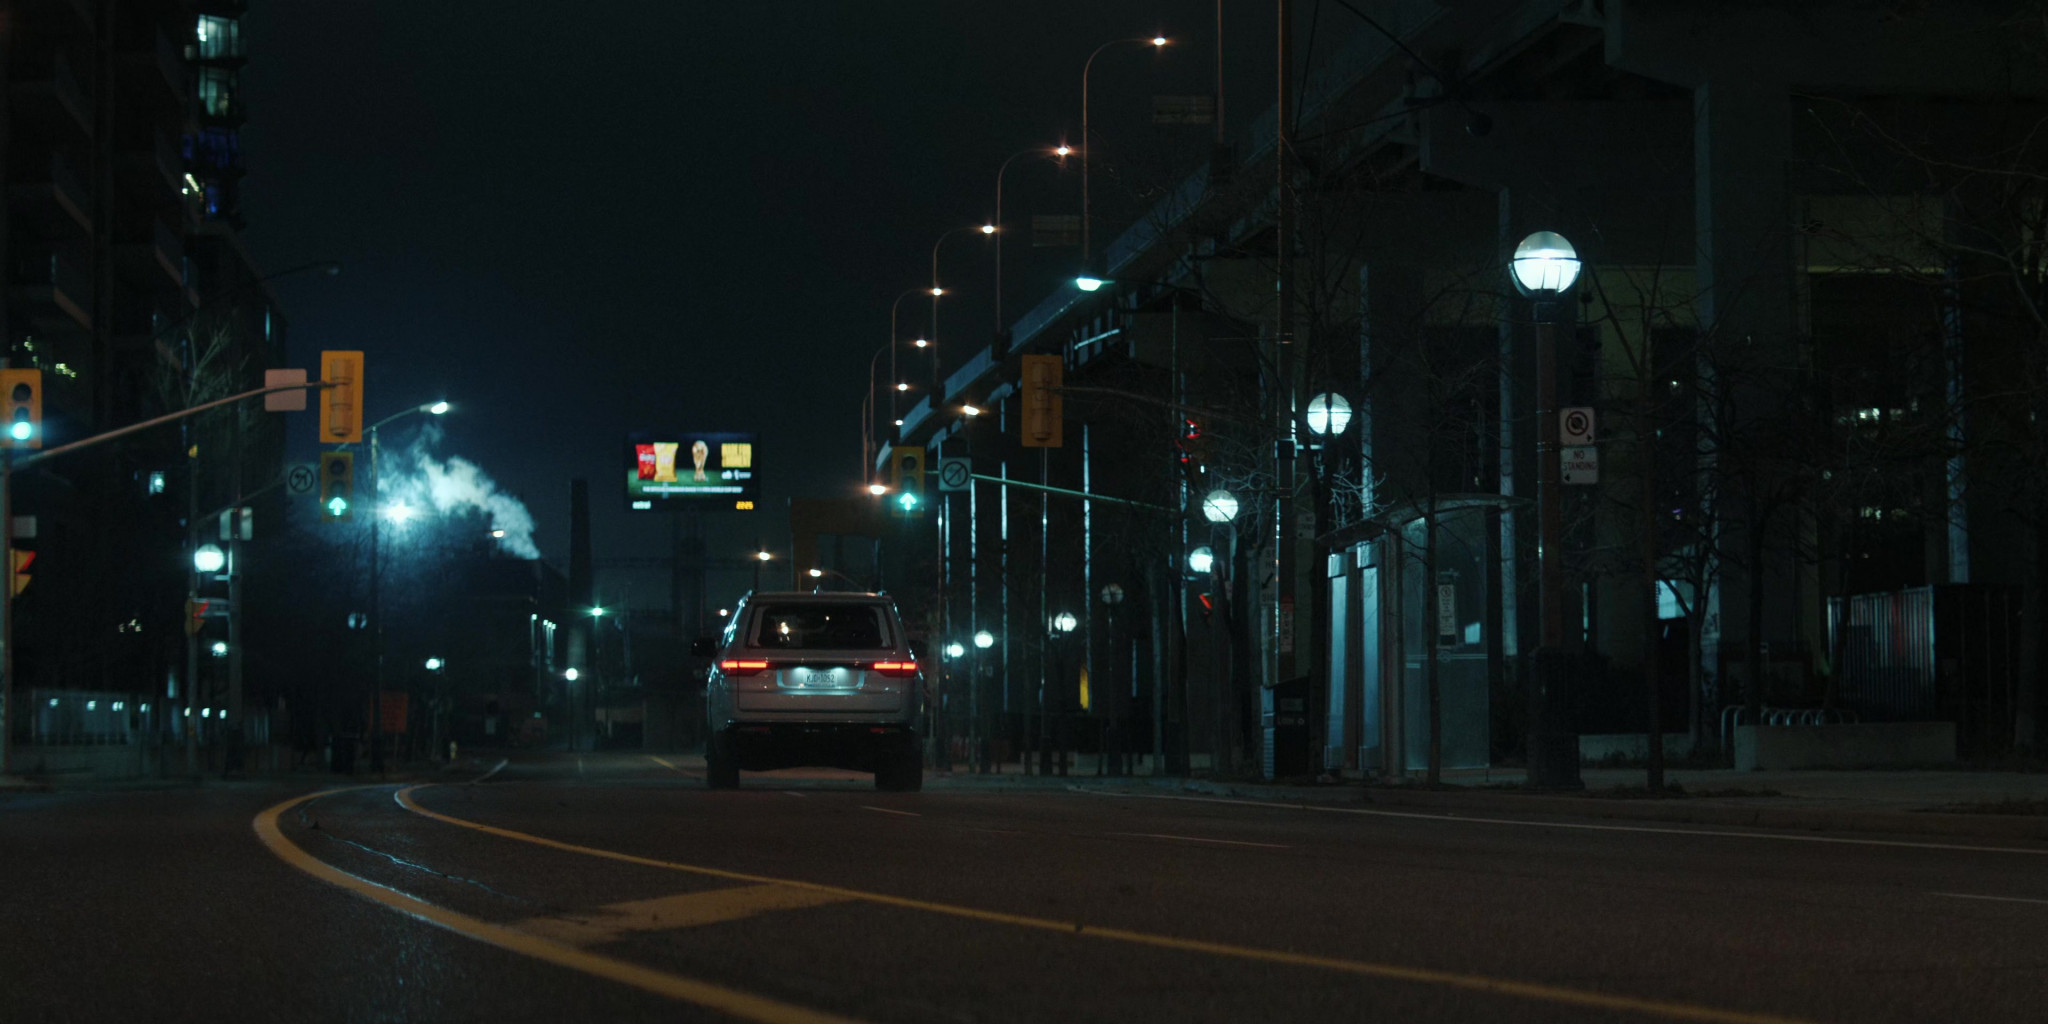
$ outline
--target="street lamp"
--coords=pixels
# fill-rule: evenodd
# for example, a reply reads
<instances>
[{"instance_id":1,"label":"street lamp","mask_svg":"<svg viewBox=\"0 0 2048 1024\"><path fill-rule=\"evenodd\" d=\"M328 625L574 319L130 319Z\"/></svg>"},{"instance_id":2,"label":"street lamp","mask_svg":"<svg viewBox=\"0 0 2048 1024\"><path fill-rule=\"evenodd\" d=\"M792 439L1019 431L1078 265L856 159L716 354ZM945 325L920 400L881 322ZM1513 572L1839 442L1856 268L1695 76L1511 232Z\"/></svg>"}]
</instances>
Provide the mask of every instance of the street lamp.
<instances>
[{"instance_id":1,"label":"street lamp","mask_svg":"<svg viewBox=\"0 0 2048 1024\"><path fill-rule=\"evenodd\" d=\"M1064 158L1074 150L1063 144L1053 148L1035 147L1019 151L1006 158L1000 165L996 179L994 220L991 226L996 234L994 263L995 277L995 290L994 301L996 337L1000 339L1005 327L1002 298L1003 204L1003 183L1006 172L1011 163L1020 158L1031 155L1040 155L1054 160L1064 166Z\"/></svg>"},{"instance_id":2,"label":"street lamp","mask_svg":"<svg viewBox=\"0 0 2048 1024\"><path fill-rule=\"evenodd\" d=\"M1107 584L1101 589L1100 596L1103 603L1112 607L1122 604L1125 598L1125 591L1119 584L1112 582Z\"/></svg>"},{"instance_id":3,"label":"street lamp","mask_svg":"<svg viewBox=\"0 0 2048 1024\"><path fill-rule=\"evenodd\" d=\"M1053 619L1051 623L1054 629L1062 634L1071 633L1077 628L1078 622L1077 618L1070 612L1060 612Z\"/></svg>"},{"instance_id":4,"label":"street lamp","mask_svg":"<svg viewBox=\"0 0 2048 1024\"><path fill-rule=\"evenodd\" d=\"M931 298L930 330L925 340L931 341L932 377L934 383L933 400L935 407L938 400L940 378L938 317L939 298L947 291L941 286L938 274L938 259L940 248L948 238L966 231L980 231L987 225L966 225L951 229L941 234L932 247L931 264L931 284L929 290ZM907 385L899 384L899 390L907 390Z\"/></svg>"},{"instance_id":5,"label":"street lamp","mask_svg":"<svg viewBox=\"0 0 2048 1024\"><path fill-rule=\"evenodd\" d=\"M564 677L568 682L573 682L577 681L580 675L579 670L573 667L564 670Z\"/></svg>"},{"instance_id":6,"label":"street lamp","mask_svg":"<svg viewBox=\"0 0 2048 1024\"><path fill-rule=\"evenodd\" d=\"M944 650L945 656L949 659L958 659L965 656L966 652L966 647L958 641L954 641L947 644Z\"/></svg>"},{"instance_id":7,"label":"street lamp","mask_svg":"<svg viewBox=\"0 0 2048 1024\"><path fill-rule=\"evenodd\" d=\"M382 743L382 695L384 684L384 654L381 609L381 522L385 515L371 515L370 579L371 601L370 620L373 636L373 677L371 771L384 771ZM408 408L377 421L366 428L370 453L370 484L373 501L381 492L379 431L381 427L401 418L415 414L444 415L452 408L448 402L441 400ZM404 515L409 516L411 511L401 504L392 510L405 509Z\"/></svg>"},{"instance_id":8,"label":"street lamp","mask_svg":"<svg viewBox=\"0 0 2048 1024\"><path fill-rule=\"evenodd\" d=\"M995 639L992 633L986 630L982 630L975 633L973 637L974 646L978 649L985 650L989 648L993 645Z\"/></svg>"},{"instance_id":9,"label":"street lamp","mask_svg":"<svg viewBox=\"0 0 2048 1024\"><path fill-rule=\"evenodd\" d=\"M1192 573L1205 575L1211 572L1214 566L1215 558L1213 549L1206 545L1195 547L1188 555L1186 561L1187 569Z\"/></svg>"},{"instance_id":10,"label":"street lamp","mask_svg":"<svg viewBox=\"0 0 2048 1024\"><path fill-rule=\"evenodd\" d=\"M1203 498L1201 508L1205 519L1212 523L1222 524L1231 522L1239 512L1239 501L1227 490L1217 489L1211 491Z\"/></svg>"},{"instance_id":11,"label":"street lamp","mask_svg":"<svg viewBox=\"0 0 2048 1024\"><path fill-rule=\"evenodd\" d=\"M444 659L436 657L430 657L424 660L424 667L427 671L434 672L440 671L445 665Z\"/></svg>"},{"instance_id":12,"label":"street lamp","mask_svg":"<svg viewBox=\"0 0 2048 1024\"><path fill-rule=\"evenodd\" d=\"M1562 647L1564 632L1563 603L1561 481L1557 403L1556 332L1564 304L1559 299L1575 282L1582 267L1572 243L1553 231L1538 231L1521 240L1510 263L1511 277L1517 289L1534 301L1538 328L1536 417L1538 442L1538 547L1541 620L1540 643L1533 675L1538 692L1530 703L1531 725L1530 775L1533 782L1546 787L1575 787L1579 777L1576 745L1555 727L1563 681Z\"/></svg>"},{"instance_id":13,"label":"street lamp","mask_svg":"<svg viewBox=\"0 0 2048 1024\"><path fill-rule=\"evenodd\" d=\"M1135 38L1112 40L1097 47L1086 60L1082 76L1082 130L1081 163L1083 200L1082 223L1082 262L1085 269L1092 255L1091 240L1091 215L1089 178L1090 156L1093 144L1089 128L1089 76L1094 59L1106 49L1121 44L1144 44L1154 47L1155 53L1163 49L1170 41L1161 35L1148 38ZM1101 286L1099 281L1094 287L1081 284L1084 291L1092 291Z\"/></svg>"},{"instance_id":14,"label":"street lamp","mask_svg":"<svg viewBox=\"0 0 2048 1024\"><path fill-rule=\"evenodd\" d=\"M764 549L756 551L756 559L752 592L759 592L761 588L761 575L763 567L772 559L771 553Z\"/></svg>"},{"instance_id":15,"label":"street lamp","mask_svg":"<svg viewBox=\"0 0 2048 1024\"><path fill-rule=\"evenodd\" d=\"M1315 395L1308 404L1305 415L1307 427L1312 434L1320 437L1336 435L1344 432L1352 418L1352 410L1349 402L1342 396L1333 392Z\"/></svg>"},{"instance_id":16,"label":"street lamp","mask_svg":"<svg viewBox=\"0 0 2048 1024\"><path fill-rule=\"evenodd\" d=\"M201 546L194 552L193 559L194 567L198 572L210 574L220 571L226 564L225 552L217 545L209 543Z\"/></svg>"}]
</instances>

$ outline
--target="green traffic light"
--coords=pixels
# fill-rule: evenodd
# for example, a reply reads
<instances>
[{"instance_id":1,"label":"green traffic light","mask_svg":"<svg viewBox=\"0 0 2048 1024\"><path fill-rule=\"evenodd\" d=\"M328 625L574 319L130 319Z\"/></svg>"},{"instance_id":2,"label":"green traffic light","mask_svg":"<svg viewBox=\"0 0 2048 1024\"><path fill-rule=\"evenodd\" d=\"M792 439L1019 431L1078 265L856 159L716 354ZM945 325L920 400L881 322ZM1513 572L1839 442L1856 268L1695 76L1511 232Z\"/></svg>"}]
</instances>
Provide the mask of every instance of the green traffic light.
<instances>
[{"instance_id":1,"label":"green traffic light","mask_svg":"<svg viewBox=\"0 0 2048 1024\"><path fill-rule=\"evenodd\" d=\"M918 498L915 494L906 492L901 495L898 500L901 507L907 510L914 508L918 502Z\"/></svg>"},{"instance_id":2,"label":"green traffic light","mask_svg":"<svg viewBox=\"0 0 2048 1024\"><path fill-rule=\"evenodd\" d=\"M15 440L24 441L31 439L33 431L33 424L25 419L13 422L10 428L11 435Z\"/></svg>"},{"instance_id":3,"label":"green traffic light","mask_svg":"<svg viewBox=\"0 0 2048 1024\"><path fill-rule=\"evenodd\" d=\"M331 514L335 516L339 516L347 512L348 504L347 500L338 496L329 501L328 508Z\"/></svg>"}]
</instances>

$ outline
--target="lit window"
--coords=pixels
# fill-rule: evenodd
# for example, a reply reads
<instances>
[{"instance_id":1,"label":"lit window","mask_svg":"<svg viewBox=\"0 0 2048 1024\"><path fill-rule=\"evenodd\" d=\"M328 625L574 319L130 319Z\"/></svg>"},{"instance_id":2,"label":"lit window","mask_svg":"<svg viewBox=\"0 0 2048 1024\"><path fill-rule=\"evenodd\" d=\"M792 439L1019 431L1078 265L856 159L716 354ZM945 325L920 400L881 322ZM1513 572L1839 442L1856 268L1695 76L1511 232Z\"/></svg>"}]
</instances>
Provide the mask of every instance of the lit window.
<instances>
[{"instance_id":1,"label":"lit window","mask_svg":"<svg viewBox=\"0 0 2048 1024\"><path fill-rule=\"evenodd\" d=\"M238 22L232 19L213 15L203 15L198 18L196 27L197 55L200 59L213 60L238 58L242 56Z\"/></svg>"}]
</instances>

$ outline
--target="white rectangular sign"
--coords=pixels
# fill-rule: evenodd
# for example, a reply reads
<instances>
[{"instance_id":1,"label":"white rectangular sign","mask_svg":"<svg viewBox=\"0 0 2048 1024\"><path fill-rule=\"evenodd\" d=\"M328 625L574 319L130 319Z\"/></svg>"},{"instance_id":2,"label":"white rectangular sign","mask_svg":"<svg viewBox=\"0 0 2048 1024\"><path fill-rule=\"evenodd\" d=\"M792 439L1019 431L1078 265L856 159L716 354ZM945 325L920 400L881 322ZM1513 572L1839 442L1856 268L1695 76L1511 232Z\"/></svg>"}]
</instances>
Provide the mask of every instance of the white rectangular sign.
<instances>
[{"instance_id":1,"label":"white rectangular sign","mask_svg":"<svg viewBox=\"0 0 2048 1024\"><path fill-rule=\"evenodd\" d=\"M1566 485L1597 485L1599 478L1598 449L1591 446L1563 448L1560 453L1561 482Z\"/></svg>"}]
</instances>

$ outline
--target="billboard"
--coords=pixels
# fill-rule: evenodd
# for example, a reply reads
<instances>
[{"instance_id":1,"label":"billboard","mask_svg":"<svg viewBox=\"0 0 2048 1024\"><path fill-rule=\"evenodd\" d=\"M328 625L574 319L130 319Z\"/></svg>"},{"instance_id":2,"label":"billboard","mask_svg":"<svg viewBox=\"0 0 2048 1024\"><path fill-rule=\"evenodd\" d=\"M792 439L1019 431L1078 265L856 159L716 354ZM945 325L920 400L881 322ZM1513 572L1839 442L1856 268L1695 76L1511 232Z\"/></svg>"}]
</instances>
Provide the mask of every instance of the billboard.
<instances>
[{"instance_id":1,"label":"billboard","mask_svg":"<svg viewBox=\"0 0 2048 1024\"><path fill-rule=\"evenodd\" d=\"M625 477L627 502L630 510L651 511L680 508L722 508L741 511L753 510L759 497L759 479L755 461L758 437L752 433L714 432L683 432L657 433L637 432L627 435Z\"/></svg>"}]
</instances>

